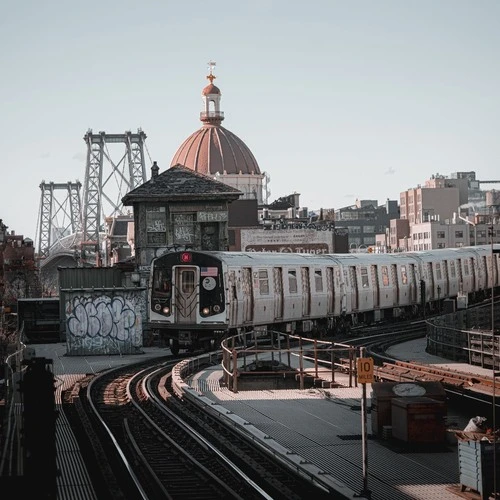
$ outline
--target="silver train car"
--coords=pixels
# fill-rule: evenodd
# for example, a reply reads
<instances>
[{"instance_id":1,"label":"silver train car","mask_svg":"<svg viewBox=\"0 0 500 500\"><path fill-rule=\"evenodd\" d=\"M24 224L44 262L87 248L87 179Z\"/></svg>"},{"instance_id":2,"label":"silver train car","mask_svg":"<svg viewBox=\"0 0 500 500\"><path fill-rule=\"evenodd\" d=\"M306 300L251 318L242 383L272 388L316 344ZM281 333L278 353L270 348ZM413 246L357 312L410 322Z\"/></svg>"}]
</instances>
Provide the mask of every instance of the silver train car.
<instances>
[{"instance_id":1,"label":"silver train car","mask_svg":"<svg viewBox=\"0 0 500 500\"><path fill-rule=\"evenodd\" d=\"M259 328L310 335L316 333L333 335L346 332L353 326L397 318L417 317L436 311L446 299L458 299L458 307L466 307L468 302L484 298L499 284L500 245L489 245L416 252L381 254L310 254L203 251L185 251L168 253L152 261L149 296L149 326L170 342L173 353L178 353L180 349L207 349L225 336Z\"/></svg>"}]
</instances>

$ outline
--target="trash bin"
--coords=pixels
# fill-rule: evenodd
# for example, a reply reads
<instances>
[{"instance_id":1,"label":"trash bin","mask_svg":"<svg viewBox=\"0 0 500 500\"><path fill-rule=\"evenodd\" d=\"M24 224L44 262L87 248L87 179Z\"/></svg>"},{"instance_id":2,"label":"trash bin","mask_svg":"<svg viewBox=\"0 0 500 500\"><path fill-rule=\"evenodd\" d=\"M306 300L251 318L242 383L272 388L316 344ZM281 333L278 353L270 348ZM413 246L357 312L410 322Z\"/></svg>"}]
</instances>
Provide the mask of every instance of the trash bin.
<instances>
[{"instance_id":1,"label":"trash bin","mask_svg":"<svg viewBox=\"0 0 500 500\"><path fill-rule=\"evenodd\" d=\"M479 434L475 432L475 439L467 439L467 433L457 433L459 461L459 468L461 489L462 493L467 488L477 491L480 495L482 500L487 500L494 491L494 460L496 466L497 490L500 489L500 442L491 442L485 435L481 438Z\"/></svg>"}]
</instances>

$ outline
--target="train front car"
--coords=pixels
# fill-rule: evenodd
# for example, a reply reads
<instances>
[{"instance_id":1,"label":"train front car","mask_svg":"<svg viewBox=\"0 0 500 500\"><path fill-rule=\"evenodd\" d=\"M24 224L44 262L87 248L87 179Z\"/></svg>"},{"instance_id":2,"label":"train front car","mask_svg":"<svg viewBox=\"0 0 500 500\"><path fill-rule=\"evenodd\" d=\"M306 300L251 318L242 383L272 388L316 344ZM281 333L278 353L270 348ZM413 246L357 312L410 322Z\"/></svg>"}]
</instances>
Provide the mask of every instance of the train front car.
<instances>
[{"instance_id":1,"label":"train front car","mask_svg":"<svg viewBox=\"0 0 500 500\"><path fill-rule=\"evenodd\" d=\"M161 338L169 341L172 353L177 355L180 349L194 350L199 349L209 350L214 342L218 342L227 330L226 306L222 264L215 254L186 251L166 254L154 260L151 268L149 317L151 328L157 330Z\"/></svg>"}]
</instances>

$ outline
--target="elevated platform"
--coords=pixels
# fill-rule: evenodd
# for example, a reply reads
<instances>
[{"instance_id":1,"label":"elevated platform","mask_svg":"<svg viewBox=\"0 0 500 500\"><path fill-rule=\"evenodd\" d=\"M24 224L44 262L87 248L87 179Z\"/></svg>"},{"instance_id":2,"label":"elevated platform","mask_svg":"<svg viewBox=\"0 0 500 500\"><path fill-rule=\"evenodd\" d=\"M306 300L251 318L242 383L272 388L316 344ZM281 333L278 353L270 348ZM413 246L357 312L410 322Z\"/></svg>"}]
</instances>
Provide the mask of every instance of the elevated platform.
<instances>
[{"instance_id":1,"label":"elevated platform","mask_svg":"<svg viewBox=\"0 0 500 500\"><path fill-rule=\"evenodd\" d=\"M186 381L192 389L229 413L233 413L245 430L252 428L257 436L273 447L275 452L296 457L297 463L329 476L346 498L358 498L363 486L362 466L361 413L362 387L351 387L243 391L236 394L221 386L222 370L219 364L195 375ZM372 499L386 500L435 499L480 498L473 492L460 492L459 471L457 444L452 440L434 449L412 449L404 444L371 435L371 416L368 412L368 487ZM36 354L53 360L53 371L57 380L56 405L61 406L61 391L90 373L95 373L116 366L169 354L169 349L145 348L143 355L66 357L66 344L42 344L35 346ZM57 422L57 460L61 473L58 483L58 499L96 499L85 464L85 462L62 411ZM390 353L403 360L446 365L458 370L479 370L464 364L450 363L446 360L425 354L425 340L418 340L392 347ZM448 425L462 431L473 415L465 416L448 410ZM336 374L336 382L348 384L348 375ZM370 410L371 385L367 384L367 406Z\"/></svg>"}]
</instances>

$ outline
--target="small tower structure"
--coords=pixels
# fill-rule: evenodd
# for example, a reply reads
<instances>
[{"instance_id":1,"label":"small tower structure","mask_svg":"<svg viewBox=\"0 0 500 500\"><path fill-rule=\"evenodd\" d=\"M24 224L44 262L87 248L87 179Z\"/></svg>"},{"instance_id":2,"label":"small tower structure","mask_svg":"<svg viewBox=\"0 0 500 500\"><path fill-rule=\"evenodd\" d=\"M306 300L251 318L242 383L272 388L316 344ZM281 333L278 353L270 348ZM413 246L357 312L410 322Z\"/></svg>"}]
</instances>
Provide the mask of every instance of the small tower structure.
<instances>
[{"instance_id":1,"label":"small tower structure","mask_svg":"<svg viewBox=\"0 0 500 500\"><path fill-rule=\"evenodd\" d=\"M200 119L203 125L200 129L189 136L178 149L170 163L171 167L181 165L196 172L208 175L221 182L235 188L243 193L242 200L257 200L257 204L262 204L264 186L268 190L266 175L261 171L255 158L248 146L237 136L225 128L221 124L224 119L224 113L221 109L221 90L213 83L216 78L213 71L216 63L212 61L208 62L209 72L206 78L211 82L202 89L202 95L203 107L200 113Z\"/></svg>"}]
</instances>

